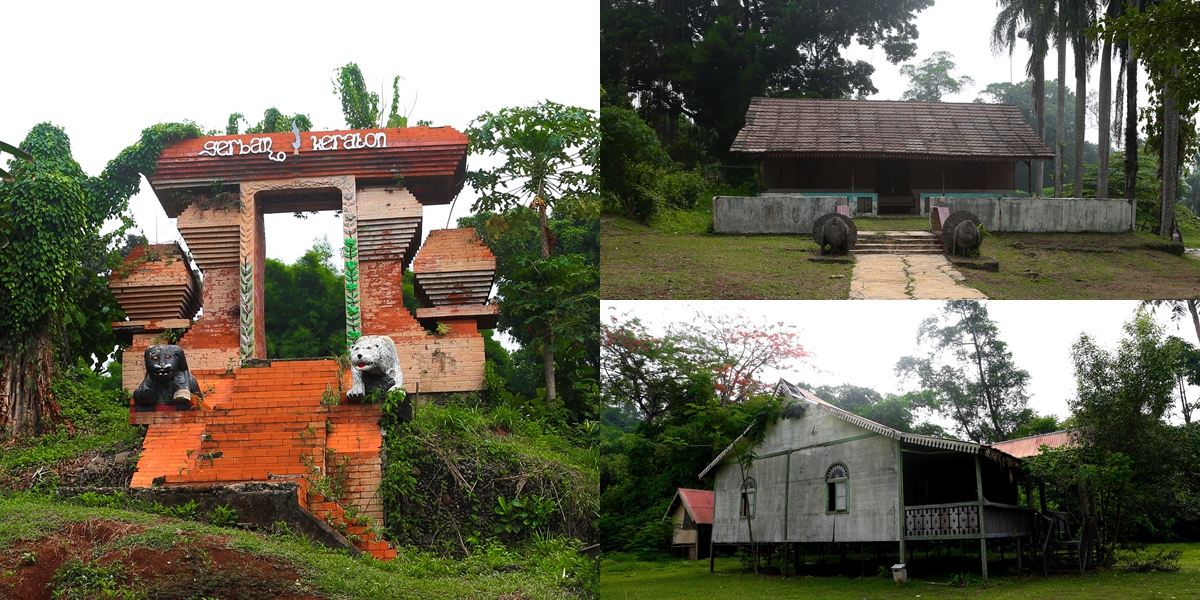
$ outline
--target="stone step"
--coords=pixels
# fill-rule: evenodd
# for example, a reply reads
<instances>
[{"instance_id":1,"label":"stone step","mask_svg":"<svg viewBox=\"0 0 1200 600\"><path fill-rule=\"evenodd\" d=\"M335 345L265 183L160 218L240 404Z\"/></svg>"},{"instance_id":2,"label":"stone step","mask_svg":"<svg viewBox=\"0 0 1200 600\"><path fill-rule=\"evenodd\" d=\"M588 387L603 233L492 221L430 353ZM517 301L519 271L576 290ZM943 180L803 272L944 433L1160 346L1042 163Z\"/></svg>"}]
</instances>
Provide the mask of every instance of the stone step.
<instances>
[{"instance_id":1,"label":"stone step","mask_svg":"<svg viewBox=\"0 0 1200 600\"><path fill-rule=\"evenodd\" d=\"M939 249L911 249L907 250L885 249L870 249L862 250L857 248L851 251L851 254L932 254L940 254L943 252Z\"/></svg>"}]
</instances>

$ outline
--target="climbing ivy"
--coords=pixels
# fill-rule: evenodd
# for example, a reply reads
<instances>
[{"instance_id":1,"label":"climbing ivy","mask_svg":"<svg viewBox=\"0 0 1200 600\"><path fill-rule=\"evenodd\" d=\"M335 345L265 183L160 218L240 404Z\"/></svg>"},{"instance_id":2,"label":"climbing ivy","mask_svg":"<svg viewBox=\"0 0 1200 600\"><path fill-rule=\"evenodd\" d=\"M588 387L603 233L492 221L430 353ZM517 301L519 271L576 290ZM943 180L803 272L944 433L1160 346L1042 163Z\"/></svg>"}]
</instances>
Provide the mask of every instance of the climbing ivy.
<instances>
[{"instance_id":1,"label":"climbing ivy","mask_svg":"<svg viewBox=\"0 0 1200 600\"><path fill-rule=\"evenodd\" d=\"M46 122L33 128L21 146L33 160L12 163L13 181L0 183L0 215L11 223L10 245L0 250L0 349L20 349L40 331L50 329L58 342L69 341L69 349L88 359L95 353L103 361L117 344L110 327L119 309L108 290L103 276L122 259L115 251L133 222L126 215L128 199L138 192L142 174L153 174L161 148L175 140L199 136L202 132L192 123L160 123L143 130L140 140L121 151L96 178L87 176L72 157L69 138L62 129ZM106 235L99 232L109 219L121 219L122 225Z\"/></svg>"}]
</instances>

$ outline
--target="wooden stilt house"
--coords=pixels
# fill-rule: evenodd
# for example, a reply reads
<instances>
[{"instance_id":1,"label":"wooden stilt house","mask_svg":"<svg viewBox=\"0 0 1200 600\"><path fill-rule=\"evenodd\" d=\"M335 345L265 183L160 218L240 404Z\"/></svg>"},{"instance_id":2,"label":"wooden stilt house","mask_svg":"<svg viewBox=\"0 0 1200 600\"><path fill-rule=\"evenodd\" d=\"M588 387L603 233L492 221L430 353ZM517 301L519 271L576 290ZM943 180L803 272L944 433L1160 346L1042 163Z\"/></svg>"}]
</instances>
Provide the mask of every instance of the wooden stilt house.
<instances>
[{"instance_id":1,"label":"wooden stilt house","mask_svg":"<svg viewBox=\"0 0 1200 600\"><path fill-rule=\"evenodd\" d=\"M917 540L979 540L986 580L986 541L995 538L1026 538L1033 533L1035 509L1019 505L1020 459L989 445L897 431L836 407L781 379L774 392L788 405L787 415L769 428L749 467L743 471L735 455L736 440L700 473L700 478L714 477L713 540L715 544L749 544L752 536L756 543L784 545L811 542L896 542L900 563L906 562L906 542Z\"/></svg>"}]
</instances>

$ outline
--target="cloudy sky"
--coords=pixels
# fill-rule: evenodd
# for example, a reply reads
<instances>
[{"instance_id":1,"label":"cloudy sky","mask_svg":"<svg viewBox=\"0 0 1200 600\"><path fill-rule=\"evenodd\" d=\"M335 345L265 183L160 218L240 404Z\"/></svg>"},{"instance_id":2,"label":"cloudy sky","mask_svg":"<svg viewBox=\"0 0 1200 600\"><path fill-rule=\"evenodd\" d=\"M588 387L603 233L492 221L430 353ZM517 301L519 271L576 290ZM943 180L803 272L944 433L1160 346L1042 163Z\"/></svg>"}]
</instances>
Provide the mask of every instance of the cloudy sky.
<instances>
[{"instance_id":1,"label":"cloudy sky","mask_svg":"<svg viewBox=\"0 0 1200 600\"><path fill-rule=\"evenodd\" d=\"M0 140L18 144L35 124L50 121L64 128L72 140L74 156L88 174L96 174L125 147L137 141L142 128L161 122L192 120L205 129L224 128L228 115L240 111L254 124L268 107L308 114L317 130L345 128L339 99L332 91L336 67L356 61L376 91L400 74L402 103L411 109L410 122L423 119L464 130L477 115L505 107L531 105L547 99L564 104L598 109L599 11L596 1L525 0L508 2L366 2L349 0L338 2L40 2L8 3L0 27L7 54L0 105ZM267 217L267 256L291 261L302 254L320 234L338 241L340 222L331 213L301 221L286 214ZM139 229L153 241L180 239L144 179L141 193L130 202ZM447 227L449 206L426 208L425 230ZM459 195L450 223L467 214L475 196L468 187ZM495 164L482 157L471 156L468 168Z\"/></svg>"},{"instance_id":2,"label":"cloudy sky","mask_svg":"<svg viewBox=\"0 0 1200 600\"><path fill-rule=\"evenodd\" d=\"M948 51L956 57L957 75L970 75L976 84L960 94L944 96L944 101L971 102L989 83L1025 80L1025 65L1029 57L1028 47L1020 43L1010 59L1007 53L997 56L992 54L990 44L991 29L999 10L996 0L937 0L933 6L917 14L916 23L919 33L916 56L908 62L915 65L938 51ZM888 62L881 48L870 49L854 44L847 53L848 57L869 62L876 68L872 81L879 92L870 99L898 101L910 82L900 75L900 66ZM1057 78L1057 53L1052 49L1046 59L1046 80ZM1074 90L1074 55L1067 51L1067 77L1069 89ZM1098 90L1099 62L1090 68L1088 91ZM1086 138L1094 143L1099 139L1096 124L1089 115ZM1144 105L1147 100L1146 90L1140 89L1139 105ZM1143 70L1138 80L1144 83L1146 78ZM1117 74L1113 72L1114 89Z\"/></svg>"},{"instance_id":3,"label":"cloudy sky","mask_svg":"<svg viewBox=\"0 0 1200 600\"><path fill-rule=\"evenodd\" d=\"M812 386L850 384L872 388L882 393L916 390L915 383L901 381L892 370L900 357L925 354L916 344L916 332L922 319L940 313L941 301L883 301L701 301L681 302L659 301L603 301L601 316L607 324L611 317L635 316L660 334L670 322L691 320L696 312L715 314L742 314L765 323L780 321L798 327L801 345L811 352L811 367L767 371L760 379L771 383L782 377L794 383L802 381ZM1017 366L1030 372L1030 407L1040 414L1055 414L1060 420L1069 416L1067 401L1075 395L1074 369L1070 357L1070 347L1084 332L1105 347L1114 348L1123 336L1122 325L1133 316L1138 302L1114 301L989 301L986 306ZM1161 309L1156 317L1166 325L1168 335L1176 335L1196 345L1196 333L1189 320L1173 324ZM1194 400L1200 391L1192 387L1188 398Z\"/></svg>"}]
</instances>

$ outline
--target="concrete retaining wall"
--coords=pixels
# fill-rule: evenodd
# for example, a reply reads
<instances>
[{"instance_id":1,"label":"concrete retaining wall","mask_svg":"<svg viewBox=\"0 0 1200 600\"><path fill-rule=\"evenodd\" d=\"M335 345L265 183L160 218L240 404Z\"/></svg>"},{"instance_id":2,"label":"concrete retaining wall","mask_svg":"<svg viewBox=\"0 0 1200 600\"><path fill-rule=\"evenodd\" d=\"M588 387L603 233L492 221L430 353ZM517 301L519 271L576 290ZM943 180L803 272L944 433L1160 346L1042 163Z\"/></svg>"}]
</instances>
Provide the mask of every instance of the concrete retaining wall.
<instances>
[{"instance_id":1,"label":"concrete retaining wall","mask_svg":"<svg viewBox=\"0 0 1200 600\"><path fill-rule=\"evenodd\" d=\"M1123 199L999 197L949 197L932 198L932 206L948 206L951 211L966 210L979 216L986 230L1000 232L1100 232L1113 233L1130 231L1134 222L1130 204Z\"/></svg>"},{"instance_id":2,"label":"concrete retaining wall","mask_svg":"<svg viewBox=\"0 0 1200 600\"><path fill-rule=\"evenodd\" d=\"M60 487L56 494L61 498L70 498L86 492L95 492L102 495L118 492L129 498L149 503L156 502L164 506L179 506L193 500L198 504L197 513L202 518L210 514L220 505L237 511L238 525L266 529L272 528L276 522L286 522L292 529L329 548L336 550L345 549L355 556L362 554L346 538L298 504L297 483L284 482L254 482L235 484L191 486L171 486L143 488L89 487Z\"/></svg>"},{"instance_id":3,"label":"concrete retaining wall","mask_svg":"<svg viewBox=\"0 0 1200 600\"><path fill-rule=\"evenodd\" d=\"M838 201L846 202L845 196L805 196L778 195L755 197L713 197L714 232L720 234L792 234L811 235L813 223L817 217L827 213L835 212Z\"/></svg>"}]
</instances>

